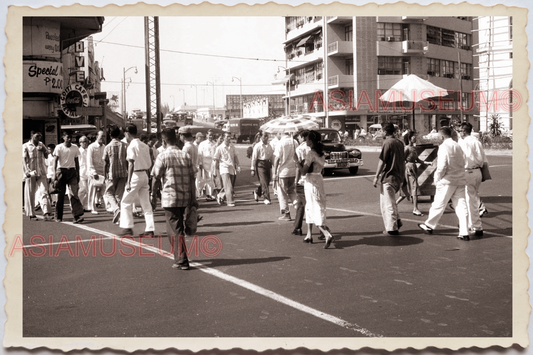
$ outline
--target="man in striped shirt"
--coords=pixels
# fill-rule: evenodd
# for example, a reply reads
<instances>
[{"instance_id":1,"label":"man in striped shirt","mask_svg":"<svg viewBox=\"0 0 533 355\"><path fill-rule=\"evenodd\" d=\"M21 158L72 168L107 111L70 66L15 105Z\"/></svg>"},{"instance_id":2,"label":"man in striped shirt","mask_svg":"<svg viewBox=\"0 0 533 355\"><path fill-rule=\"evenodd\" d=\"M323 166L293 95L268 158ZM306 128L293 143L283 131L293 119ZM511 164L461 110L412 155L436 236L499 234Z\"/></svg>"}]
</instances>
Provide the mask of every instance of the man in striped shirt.
<instances>
[{"instance_id":1,"label":"man in striped shirt","mask_svg":"<svg viewBox=\"0 0 533 355\"><path fill-rule=\"evenodd\" d=\"M110 135L112 139L110 143L105 147L104 152L103 159L105 163L105 169L106 184L105 195L114 213L113 223L116 223L120 217L120 204L123 195L128 174L126 157L127 147L126 143L119 140L120 130L118 126L114 126L111 130Z\"/></svg>"},{"instance_id":2,"label":"man in striped shirt","mask_svg":"<svg viewBox=\"0 0 533 355\"><path fill-rule=\"evenodd\" d=\"M188 154L180 150L177 146L177 138L174 130L166 128L161 134L163 142L165 142L167 148L158 155L152 171L153 176L152 189L152 203L154 203L158 191L161 189L161 205L165 211L166 225L167 233L173 250L175 262L172 267L176 269L187 270L189 266L184 238L185 226L184 216L187 207L197 204L194 193L195 185L194 186L195 177L192 160ZM161 187L161 178L164 178L164 184L162 190Z\"/></svg>"}]
</instances>

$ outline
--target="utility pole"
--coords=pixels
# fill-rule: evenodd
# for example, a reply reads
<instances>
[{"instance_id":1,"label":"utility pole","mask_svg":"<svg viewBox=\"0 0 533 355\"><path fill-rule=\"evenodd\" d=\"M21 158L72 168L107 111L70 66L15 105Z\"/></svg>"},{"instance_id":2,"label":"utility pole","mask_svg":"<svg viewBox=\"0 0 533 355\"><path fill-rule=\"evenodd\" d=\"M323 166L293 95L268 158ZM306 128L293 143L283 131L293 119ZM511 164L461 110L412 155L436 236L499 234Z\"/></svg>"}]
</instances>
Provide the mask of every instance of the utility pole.
<instances>
[{"instance_id":1,"label":"utility pole","mask_svg":"<svg viewBox=\"0 0 533 355\"><path fill-rule=\"evenodd\" d=\"M154 115L157 123L157 133L161 133L161 111L160 78L159 33L159 20L157 16L152 17L144 17L145 41L145 64L146 86L146 100L147 122L147 132L151 134L151 119Z\"/></svg>"}]
</instances>

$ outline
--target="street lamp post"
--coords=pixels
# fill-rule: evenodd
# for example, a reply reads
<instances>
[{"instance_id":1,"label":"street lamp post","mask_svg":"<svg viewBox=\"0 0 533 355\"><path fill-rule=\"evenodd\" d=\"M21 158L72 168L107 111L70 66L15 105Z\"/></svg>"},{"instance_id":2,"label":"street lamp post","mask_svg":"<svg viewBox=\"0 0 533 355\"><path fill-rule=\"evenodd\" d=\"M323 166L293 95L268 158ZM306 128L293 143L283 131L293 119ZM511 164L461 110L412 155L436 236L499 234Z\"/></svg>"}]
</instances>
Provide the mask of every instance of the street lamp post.
<instances>
[{"instance_id":1,"label":"street lamp post","mask_svg":"<svg viewBox=\"0 0 533 355\"><path fill-rule=\"evenodd\" d=\"M137 67L135 66L129 67L131 68L125 69L123 66L123 108L122 106L123 114L123 118L126 123L127 118L126 115L127 112L126 107L126 72L130 70L131 69L135 69L135 74L137 74Z\"/></svg>"},{"instance_id":2,"label":"street lamp post","mask_svg":"<svg viewBox=\"0 0 533 355\"><path fill-rule=\"evenodd\" d=\"M282 66L278 66L278 74L280 68L288 72L289 79L288 80L288 85L286 84L287 93L288 99L287 110L286 114L290 116L291 114L291 109L290 104L291 106L290 85L290 67L286 68Z\"/></svg>"},{"instance_id":3,"label":"street lamp post","mask_svg":"<svg viewBox=\"0 0 533 355\"><path fill-rule=\"evenodd\" d=\"M235 79L239 80L240 86L240 117L243 118L243 111L242 94L242 78L232 77L232 82L234 82L234 78Z\"/></svg>"}]
</instances>

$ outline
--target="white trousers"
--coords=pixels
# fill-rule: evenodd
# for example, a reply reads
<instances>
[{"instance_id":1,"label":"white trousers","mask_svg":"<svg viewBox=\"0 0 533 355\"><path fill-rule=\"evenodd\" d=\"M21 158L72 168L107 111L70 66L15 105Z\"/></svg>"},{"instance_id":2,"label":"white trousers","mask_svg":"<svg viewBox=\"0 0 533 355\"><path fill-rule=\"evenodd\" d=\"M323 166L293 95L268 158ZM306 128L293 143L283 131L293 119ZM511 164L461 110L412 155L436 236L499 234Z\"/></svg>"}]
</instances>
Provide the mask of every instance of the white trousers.
<instances>
[{"instance_id":1,"label":"white trousers","mask_svg":"<svg viewBox=\"0 0 533 355\"><path fill-rule=\"evenodd\" d=\"M465 236L468 235L468 211L466 205L465 190L465 186L454 186L443 184L437 184L436 189L436 193L434 197L434 201L431 206L428 217L425 224L434 230L443 214L449 200L451 199L453 205L459 222L459 235Z\"/></svg>"},{"instance_id":2,"label":"white trousers","mask_svg":"<svg viewBox=\"0 0 533 355\"><path fill-rule=\"evenodd\" d=\"M380 207L385 229L387 231L398 231L398 225L399 215L396 202L396 191L393 185L389 183L382 183L380 189Z\"/></svg>"},{"instance_id":3,"label":"white trousers","mask_svg":"<svg viewBox=\"0 0 533 355\"><path fill-rule=\"evenodd\" d=\"M89 210L91 209L88 204L88 181L87 176L80 176L79 187L78 196L82 205L83 205L84 209Z\"/></svg>"},{"instance_id":4,"label":"white trousers","mask_svg":"<svg viewBox=\"0 0 533 355\"><path fill-rule=\"evenodd\" d=\"M24 208L26 216L35 216L35 210L36 200L40 203L43 213L43 214L50 213L50 207L48 195L48 181L46 176L41 176L37 177L33 176L25 179L24 194Z\"/></svg>"},{"instance_id":5,"label":"white trousers","mask_svg":"<svg viewBox=\"0 0 533 355\"><path fill-rule=\"evenodd\" d=\"M197 192L197 196L200 197L205 186L206 194L206 195L210 196L214 196L215 185L214 184L214 179L211 171L207 171L207 170L202 169L198 171L196 182Z\"/></svg>"},{"instance_id":6,"label":"white trousers","mask_svg":"<svg viewBox=\"0 0 533 355\"><path fill-rule=\"evenodd\" d=\"M90 210L96 210L96 203L100 201L100 200L103 196L105 188L105 184L99 187L95 186L96 181L93 176L89 176L88 181L88 186L87 209Z\"/></svg>"},{"instance_id":7,"label":"white trousers","mask_svg":"<svg viewBox=\"0 0 533 355\"><path fill-rule=\"evenodd\" d=\"M136 198L138 197L143 210L146 224L145 231L155 231L153 212L149 197L149 181L147 173L144 171L139 172L133 172L130 184L130 191L125 190L121 203L120 228L133 228L134 224L133 213L133 204Z\"/></svg>"},{"instance_id":8,"label":"white trousers","mask_svg":"<svg viewBox=\"0 0 533 355\"><path fill-rule=\"evenodd\" d=\"M466 173L466 202L468 210L468 224L471 229L476 230L482 230L482 224L481 219L479 215L479 207L480 203L479 194L479 187L481 183L482 178L480 169L474 169L472 170L467 170Z\"/></svg>"}]
</instances>

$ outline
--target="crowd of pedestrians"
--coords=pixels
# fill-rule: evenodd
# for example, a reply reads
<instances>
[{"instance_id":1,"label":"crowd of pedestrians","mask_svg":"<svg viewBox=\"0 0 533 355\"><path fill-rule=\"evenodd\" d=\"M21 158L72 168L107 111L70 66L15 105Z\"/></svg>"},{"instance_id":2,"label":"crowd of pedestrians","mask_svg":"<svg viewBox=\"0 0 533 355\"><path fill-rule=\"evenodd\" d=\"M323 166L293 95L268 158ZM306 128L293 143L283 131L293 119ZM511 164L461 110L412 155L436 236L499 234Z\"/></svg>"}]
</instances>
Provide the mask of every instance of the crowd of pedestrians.
<instances>
[{"instance_id":1,"label":"crowd of pedestrians","mask_svg":"<svg viewBox=\"0 0 533 355\"><path fill-rule=\"evenodd\" d=\"M120 226L122 236L133 236L134 219L135 215L144 217L145 227L140 237L155 237L154 211L159 202L165 213L167 233L175 253L174 268L185 269L189 268L183 237L196 233L196 224L202 218L198 213L200 198L230 207L236 206L234 189L237 174L241 172L240 163L229 133L224 133L217 138L212 130L193 136L188 126L177 129L164 129L159 138L140 135L135 125L129 123L123 131L116 126L109 130L110 141L106 146L104 132L98 132L95 141L90 144L86 136L79 137L79 147L72 143L72 135L67 131L63 132L62 144L43 146L41 132L31 132L31 139L23 145L24 213L33 221L37 221L36 210L41 208L44 220L63 221L64 200L67 193L74 223L82 223L84 213L98 214L106 212L113 214L109 221ZM272 203L271 189L278 197L280 214L278 220L294 222L292 234L302 236L304 217L307 230L302 242L313 243L313 224L320 230L320 239L325 240L324 247L328 248L334 240L326 221L326 195L322 175L325 159L320 133L306 130L294 134L270 134L262 131L257 135L251 153L251 175L258 178L258 186L252 191L255 202ZM483 236L480 209L479 189L482 179L481 171L487 161L481 142L471 136L472 126L468 123L462 123L457 133L452 127L440 127L439 134L443 141L439 146L434 177L436 192L427 220L418 226L427 233L433 233L450 200L459 222L459 239L468 240L470 235ZM418 208L417 197L419 191L417 166L427 164L419 159L416 149L416 132L404 131L402 143L397 127L388 123L382 127L385 135L373 184L380 192L380 207L386 234L399 235L402 224L397 205L405 198L413 201L413 215L424 216ZM294 209L294 220L289 211Z\"/></svg>"}]
</instances>

